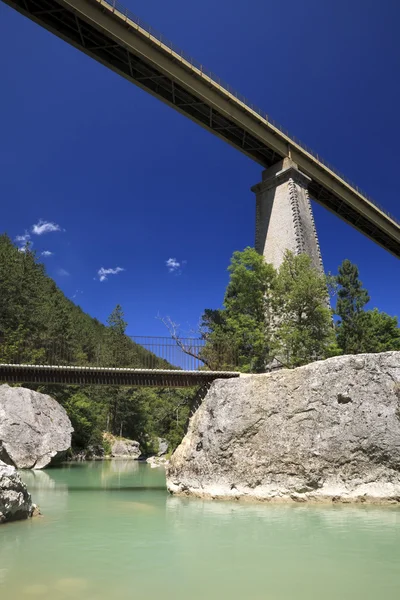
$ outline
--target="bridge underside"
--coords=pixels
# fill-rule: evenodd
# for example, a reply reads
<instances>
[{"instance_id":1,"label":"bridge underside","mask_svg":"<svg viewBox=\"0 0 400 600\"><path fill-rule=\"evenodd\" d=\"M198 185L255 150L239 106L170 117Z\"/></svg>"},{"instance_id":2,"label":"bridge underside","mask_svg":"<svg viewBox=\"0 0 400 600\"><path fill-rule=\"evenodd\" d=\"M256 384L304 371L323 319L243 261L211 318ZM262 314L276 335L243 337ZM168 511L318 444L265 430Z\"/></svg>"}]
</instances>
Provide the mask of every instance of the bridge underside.
<instances>
[{"instance_id":1,"label":"bridge underside","mask_svg":"<svg viewBox=\"0 0 400 600\"><path fill-rule=\"evenodd\" d=\"M237 102L230 92L222 88L198 69L192 67L185 57L162 44L155 44L150 34L146 36L128 18L113 12L109 5L98 0L3 0L23 14L90 56L176 109L235 147L268 169L287 155L290 147L291 157L303 173L310 177L309 192L314 199L396 256L400 258L400 227L394 220L386 216L355 189L351 187L268 121L258 116L251 108Z\"/></svg>"},{"instance_id":2,"label":"bridge underside","mask_svg":"<svg viewBox=\"0 0 400 600\"><path fill-rule=\"evenodd\" d=\"M226 379L239 377L239 372L196 371L136 369L65 366L23 365L13 365L0 365L0 383L60 384L67 385L117 385L137 387L184 387L201 386L208 384L217 379Z\"/></svg>"}]
</instances>

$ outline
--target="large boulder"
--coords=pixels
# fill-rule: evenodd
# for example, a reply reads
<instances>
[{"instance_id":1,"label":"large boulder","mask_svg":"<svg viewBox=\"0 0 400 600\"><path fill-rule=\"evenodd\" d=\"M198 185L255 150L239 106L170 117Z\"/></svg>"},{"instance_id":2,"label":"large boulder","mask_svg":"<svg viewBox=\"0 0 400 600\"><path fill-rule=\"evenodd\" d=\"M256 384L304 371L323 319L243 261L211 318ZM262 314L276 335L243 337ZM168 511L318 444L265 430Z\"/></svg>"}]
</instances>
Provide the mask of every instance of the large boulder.
<instances>
[{"instance_id":1,"label":"large boulder","mask_svg":"<svg viewBox=\"0 0 400 600\"><path fill-rule=\"evenodd\" d=\"M0 385L0 460L19 468L43 468L52 461L62 458L70 446L73 429L65 409L49 396L21 387L11 387L7 385Z\"/></svg>"},{"instance_id":2,"label":"large boulder","mask_svg":"<svg viewBox=\"0 0 400 600\"><path fill-rule=\"evenodd\" d=\"M114 458L122 458L126 459L129 458L134 459L138 459L141 453L140 450L139 442L133 440L125 439L117 439L112 443L111 450L111 456Z\"/></svg>"},{"instance_id":3,"label":"large boulder","mask_svg":"<svg viewBox=\"0 0 400 600\"><path fill-rule=\"evenodd\" d=\"M32 504L31 497L27 490L26 486L21 480L15 468L0 461L0 524L5 522L14 520L25 519L32 516L35 506Z\"/></svg>"},{"instance_id":4,"label":"large boulder","mask_svg":"<svg viewBox=\"0 0 400 600\"><path fill-rule=\"evenodd\" d=\"M215 498L245 498L261 500L287 500L400 502L400 351L380 354L336 357L295 369L214 382L202 404L191 419L187 435L173 455L167 471L167 485L170 492Z\"/></svg>"}]
</instances>

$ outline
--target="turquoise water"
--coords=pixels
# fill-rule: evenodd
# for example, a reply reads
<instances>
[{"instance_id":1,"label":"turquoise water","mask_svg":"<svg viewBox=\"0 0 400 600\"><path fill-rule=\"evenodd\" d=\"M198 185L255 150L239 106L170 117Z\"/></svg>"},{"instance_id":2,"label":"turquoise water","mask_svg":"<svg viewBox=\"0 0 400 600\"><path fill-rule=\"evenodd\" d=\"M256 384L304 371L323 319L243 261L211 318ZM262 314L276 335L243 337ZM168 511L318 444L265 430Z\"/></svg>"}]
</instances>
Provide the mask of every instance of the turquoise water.
<instances>
[{"instance_id":1,"label":"turquoise water","mask_svg":"<svg viewBox=\"0 0 400 600\"><path fill-rule=\"evenodd\" d=\"M316 598L326 600L400 600L400 510L394 507L377 508L340 506L335 507L255 505L182 499L168 496L163 471L135 462L114 461L102 463L81 463L44 471L22 473L34 499L42 508L43 518L0 526L0 600L49 599L102 600L149 599L176 600L185 599L308 600Z\"/></svg>"}]
</instances>

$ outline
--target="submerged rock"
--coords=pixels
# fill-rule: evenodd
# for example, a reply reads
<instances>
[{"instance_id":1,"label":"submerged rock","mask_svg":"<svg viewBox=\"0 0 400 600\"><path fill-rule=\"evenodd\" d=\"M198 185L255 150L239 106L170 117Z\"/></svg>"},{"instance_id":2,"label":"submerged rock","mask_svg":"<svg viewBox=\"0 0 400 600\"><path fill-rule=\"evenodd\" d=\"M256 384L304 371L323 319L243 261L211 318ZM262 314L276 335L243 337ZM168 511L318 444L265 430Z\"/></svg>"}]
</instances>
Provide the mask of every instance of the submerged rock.
<instances>
[{"instance_id":1,"label":"submerged rock","mask_svg":"<svg viewBox=\"0 0 400 600\"><path fill-rule=\"evenodd\" d=\"M152 456L148 458L147 457L146 461L149 465L150 463L151 468L166 467L169 463L169 459L163 456Z\"/></svg>"},{"instance_id":2,"label":"submerged rock","mask_svg":"<svg viewBox=\"0 0 400 600\"><path fill-rule=\"evenodd\" d=\"M63 458L71 443L72 426L65 409L49 396L21 387L11 387L7 385L0 385L0 460L19 468L43 468L52 461Z\"/></svg>"},{"instance_id":3,"label":"submerged rock","mask_svg":"<svg viewBox=\"0 0 400 600\"><path fill-rule=\"evenodd\" d=\"M385 501L400 502L400 351L377 354L336 357L295 369L214 382L202 404L190 421L188 433L172 457L166 473L169 492L216 498L246 498L259 500L330 501Z\"/></svg>"},{"instance_id":4,"label":"submerged rock","mask_svg":"<svg viewBox=\"0 0 400 600\"><path fill-rule=\"evenodd\" d=\"M38 510L36 506L32 504L31 497L27 490L26 486L21 480L15 468L0 461L0 524L8 521L24 519L31 517Z\"/></svg>"},{"instance_id":5,"label":"submerged rock","mask_svg":"<svg viewBox=\"0 0 400 600\"><path fill-rule=\"evenodd\" d=\"M111 448L111 456L114 458L130 458L134 459L138 459L141 453L140 451L139 442L133 440L125 439L121 439L113 441Z\"/></svg>"}]
</instances>

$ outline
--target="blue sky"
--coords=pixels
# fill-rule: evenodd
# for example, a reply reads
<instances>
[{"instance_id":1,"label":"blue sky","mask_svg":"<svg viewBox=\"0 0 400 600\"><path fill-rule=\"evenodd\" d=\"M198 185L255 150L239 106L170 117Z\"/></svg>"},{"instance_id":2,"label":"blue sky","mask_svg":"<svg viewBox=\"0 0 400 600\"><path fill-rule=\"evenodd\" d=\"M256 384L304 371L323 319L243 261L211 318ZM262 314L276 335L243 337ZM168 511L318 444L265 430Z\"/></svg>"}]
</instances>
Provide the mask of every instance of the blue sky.
<instances>
[{"instance_id":1,"label":"blue sky","mask_svg":"<svg viewBox=\"0 0 400 600\"><path fill-rule=\"evenodd\" d=\"M168 314L186 331L195 328L204 307L220 307L227 280L226 268L233 251L254 244L254 198L249 188L261 179L261 167L192 122L0 3L1 108L0 163L1 229L14 238L28 231L38 253L48 251L54 254L42 257L48 271L68 297L79 303L84 310L104 321L117 302L123 305L131 335L162 335L168 333L155 316ZM312 0L283 2L204 0L200 5L181 0L136 2L124 0L126 6L236 88L343 172L390 211L400 218L400 196L398 187L400 116L400 44L398 34L400 5L393 1L351 0ZM326 270L334 272L345 257L357 263L374 305L390 313L400 314L399 261L319 206L313 205ZM171 271L165 263L172 258L181 266ZM118 273L99 276L99 269L118 269ZM47 231L44 222L59 226L57 231Z\"/></svg>"}]
</instances>

